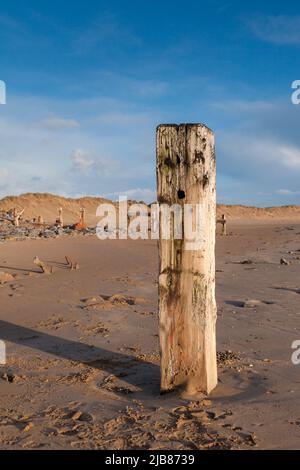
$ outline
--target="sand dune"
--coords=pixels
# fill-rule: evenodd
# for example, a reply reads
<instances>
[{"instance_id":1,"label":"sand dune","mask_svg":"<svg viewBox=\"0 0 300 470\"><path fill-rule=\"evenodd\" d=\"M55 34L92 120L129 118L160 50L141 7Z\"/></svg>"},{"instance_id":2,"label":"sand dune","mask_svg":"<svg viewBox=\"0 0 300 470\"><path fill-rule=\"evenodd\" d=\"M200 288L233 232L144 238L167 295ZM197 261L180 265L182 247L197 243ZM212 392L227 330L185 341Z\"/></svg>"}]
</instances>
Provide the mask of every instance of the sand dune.
<instances>
[{"instance_id":1,"label":"sand dune","mask_svg":"<svg viewBox=\"0 0 300 470\"><path fill-rule=\"evenodd\" d=\"M300 206L296 205L280 206L261 208L252 206L234 205L218 205L217 210L218 215L225 214L228 219L237 220L245 220L249 219L262 220L300 220Z\"/></svg>"},{"instance_id":2,"label":"sand dune","mask_svg":"<svg viewBox=\"0 0 300 470\"><path fill-rule=\"evenodd\" d=\"M94 197L85 197L73 199L46 193L28 193L18 196L9 196L0 200L0 210L7 211L14 207L19 208L25 208L24 217L26 220L41 215L46 222L54 221L58 215L58 208L63 207L63 217L65 223L76 223L79 219L79 212L83 206L86 210L86 220L89 225L95 225L97 221L96 214L96 210L99 204L109 202L107 199Z\"/></svg>"},{"instance_id":3,"label":"sand dune","mask_svg":"<svg viewBox=\"0 0 300 470\"><path fill-rule=\"evenodd\" d=\"M41 215L45 221L49 222L54 221L57 217L57 212L59 207L63 207L64 223L74 223L79 220L79 212L81 207L86 208L86 220L89 225L94 225L97 223L96 210L99 204L112 201L99 197L85 197L74 199L46 193L28 193L18 196L9 196L0 200L0 210L8 211L14 207L21 208L25 208L25 218L28 219ZM260 220L300 220L300 206L286 206L262 208L238 205L218 205L217 212L218 218L224 213L229 220L246 220L251 219Z\"/></svg>"}]
</instances>

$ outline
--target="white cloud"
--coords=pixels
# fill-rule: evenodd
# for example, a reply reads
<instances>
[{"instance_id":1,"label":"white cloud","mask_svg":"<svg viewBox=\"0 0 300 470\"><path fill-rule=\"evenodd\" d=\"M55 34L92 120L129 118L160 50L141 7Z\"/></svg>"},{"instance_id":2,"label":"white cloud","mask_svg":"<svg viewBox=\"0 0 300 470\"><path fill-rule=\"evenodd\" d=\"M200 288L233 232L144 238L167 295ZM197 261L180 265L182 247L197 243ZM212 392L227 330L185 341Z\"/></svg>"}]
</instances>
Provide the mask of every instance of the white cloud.
<instances>
[{"instance_id":1,"label":"white cloud","mask_svg":"<svg viewBox=\"0 0 300 470\"><path fill-rule=\"evenodd\" d=\"M89 119L89 122L95 125L101 125L106 128L110 126L127 127L136 125L137 121L140 123L144 123L146 124L149 117L146 113L139 112L133 113L126 112L115 110L110 110L109 106L105 111L98 114Z\"/></svg>"},{"instance_id":2,"label":"white cloud","mask_svg":"<svg viewBox=\"0 0 300 470\"><path fill-rule=\"evenodd\" d=\"M7 179L8 175L8 171L6 169L2 168L0 168L0 185L4 183Z\"/></svg>"},{"instance_id":3,"label":"white cloud","mask_svg":"<svg viewBox=\"0 0 300 470\"><path fill-rule=\"evenodd\" d=\"M275 194L286 196L300 195L300 191L294 191L287 189L280 189L274 192L277 193Z\"/></svg>"},{"instance_id":4,"label":"white cloud","mask_svg":"<svg viewBox=\"0 0 300 470\"><path fill-rule=\"evenodd\" d=\"M147 188L137 188L133 189L129 189L124 191L109 193L102 195L105 197L112 197L114 198L120 196L125 196L129 198L130 199L139 200L152 201L156 200L156 193L153 189Z\"/></svg>"},{"instance_id":5,"label":"white cloud","mask_svg":"<svg viewBox=\"0 0 300 470\"><path fill-rule=\"evenodd\" d=\"M280 103L258 100L249 101L243 100L224 100L219 102L212 102L211 106L231 114L252 113L268 112L269 111L273 112L280 109Z\"/></svg>"},{"instance_id":6,"label":"white cloud","mask_svg":"<svg viewBox=\"0 0 300 470\"><path fill-rule=\"evenodd\" d=\"M258 204L267 205L278 204L280 194L284 203L287 195L278 193L278 189L286 188L297 191L300 174L300 141L298 125L299 121L299 107L293 106L289 102L278 97L271 101L226 100L214 104L211 109L218 108L220 122L222 123L222 128L216 130L218 181L218 197L222 196L229 197L237 203L246 197L249 201L255 199ZM291 203L298 203L298 194L289 194ZM241 187L236 186L237 181Z\"/></svg>"},{"instance_id":7,"label":"white cloud","mask_svg":"<svg viewBox=\"0 0 300 470\"><path fill-rule=\"evenodd\" d=\"M284 145L286 146L283 146L279 147L278 151L279 153L282 157L283 158L282 163L289 168L296 170L300 170L300 149L299 149L295 147Z\"/></svg>"},{"instance_id":8,"label":"white cloud","mask_svg":"<svg viewBox=\"0 0 300 470\"><path fill-rule=\"evenodd\" d=\"M85 176L100 176L108 176L112 174L116 169L118 165L114 160L92 155L88 152L81 149L75 149L71 154L72 167L73 171Z\"/></svg>"},{"instance_id":9,"label":"white cloud","mask_svg":"<svg viewBox=\"0 0 300 470\"><path fill-rule=\"evenodd\" d=\"M168 90L169 89L169 85L167 82L155 80L132 80L128 79L128 84L130 89L131 88L138 94L142 96L149 96L153 97L158 96L165 94Z\"/></svg>"},{"instance_id":10,"label":"white cloud","mask_svg":"<svg viewBox=\"0 0 300 470\"><path fill-rule=\"evenodd\" d=\"M43 120L43 126L47 129L53 130L78 128L80 125L78 121L74 119L66 119L58 117L50 117Z\"/></svg>"},{"instance_id":11,"label":"white cloud","mask_svg":"<svg viewBox=\"0 0 300 470\"><path fill-rule=\"evenodd\" d=\"M271 176L273 170L278 172L284 168L300 172L300 148L292 146L280 139L280 135L271 139L269 136L263 137L263 136L247 134L242 131L240 132L236 131L235 133L223 133L222 137L219 137L219 143L222 153L225 153L227 158L226 164L229 172L237 170L239 173L240 169L246 177L250 173L256 174L257 178L266 178L267 174ZM263 169L268 171L268 173L262 172ZM227 167L223 166L224 170Z\"/></svg>"},{"instance_id":12,"label":"white cloud","mask_svg":"<svg viewBox=\"0 0 300 470\"><path fill-rule=\"evenodd\" d=\"M252 20L249 24L252 30L256 36L264 41L276 44L287 45L296 45L300 44L300 16L288 16L280 15L278 16L259 16Z\"/></svg>"},{"instance_id":13,"label":"white cloud","mask_svg":"<svg viewBox=\"0 0 300 470\"><path fill-rule=\"evenodd\" d=\"M87 153L80 149L77 149L72 152L71 157L72 163L72 167L74 171L78 171L80 173L87 174L94 164L94 161L90 159L90 158L87 154Z\"/></svg>"},{"instance_id":14,"label":"white cloud","mask_svg":"<svg viewBox=\"0 0 300 470\"><path fill-rule=\"evenodd\" d=\"M155 154L153 140L155 125L155 117L141 109L137 110L133 104L106 97L100 98L81 99L70 101L31 97L18 97L10 96L9 104L1 109L0 126L0 167L2 171L0 175L0 198L10 194L19 194L23 192L53 192L72 196L79 193L93 195L116 191L120 188L145 187L154 180L155 170ZM65 125L65 119L60 116L80 116L80 126L73 129ZM50 124L60 125L59 136L54 135L53 129L41 124L45 119L45 108L49 111ZM62 121L56 122L58 116Z\"/></svg>"}]
</instances>

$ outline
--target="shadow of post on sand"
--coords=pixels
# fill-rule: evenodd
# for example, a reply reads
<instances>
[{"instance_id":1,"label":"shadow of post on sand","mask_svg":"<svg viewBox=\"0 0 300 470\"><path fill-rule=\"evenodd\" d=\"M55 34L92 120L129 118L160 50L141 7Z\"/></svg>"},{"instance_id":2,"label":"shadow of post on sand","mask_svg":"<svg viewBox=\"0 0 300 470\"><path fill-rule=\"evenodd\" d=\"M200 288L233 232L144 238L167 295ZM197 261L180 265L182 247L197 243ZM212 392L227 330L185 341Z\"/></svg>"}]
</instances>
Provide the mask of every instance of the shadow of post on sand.
<instances>
[{"instance_id":1,"label":"shadow of post on sand","mask_svg":"<svg viewBox=\"0 0 300 470\"><path fill-rule=\"evenodd\" d=\"M6 341L33 349L65 359L83 364L110 373L114 373L119 372L126 377L125 381L134 386L141 388L144 393L153 395L155 389L159 395L159 366L138 358L134 356L108 350L76 341L59 337L18 325L0 319L0 339Z\"/></svg>"}]
</instances>

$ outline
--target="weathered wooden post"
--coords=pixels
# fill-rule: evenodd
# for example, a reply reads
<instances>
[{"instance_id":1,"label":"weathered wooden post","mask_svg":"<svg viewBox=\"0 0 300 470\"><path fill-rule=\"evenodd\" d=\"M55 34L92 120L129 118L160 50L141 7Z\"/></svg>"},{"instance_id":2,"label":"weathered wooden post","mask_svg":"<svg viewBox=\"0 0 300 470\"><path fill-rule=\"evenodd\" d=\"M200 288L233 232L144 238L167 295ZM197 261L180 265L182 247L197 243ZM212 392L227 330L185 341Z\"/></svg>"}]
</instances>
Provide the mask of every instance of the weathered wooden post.
<instances>
[{"instance_id":1,"label":"weathered wooden post","mask_svg":"<svg viewBox=\"0 0 300 470\"><path fill-rule=\"evenodd\" d=\"M63 215L62 217L63 210L61 206L58 210L58 216L57 223L59 227L63 227Z\"/></svg>"},{"instance_id":2,"label":"weathered wooden post","mask_svg":"<svg viewBox=\"0 0 300 470\"><path fill-rule=\"evenodd\" d=\"M227 223L225 214L223 214L222 217L222 235L225 236L227 235Z\"/></svg>"},{"instance_id":3,"label":"weathered wooden post","mask_svg":"<svg viewBox=\"0 0 300 470\"><path fill-rule=\"evenodd\" d=\"M164 124L157 127L157 183L158 203L167 205L180 204L182 208L187 204L199 205L203 212L203 241L200 249L189 250L186 238L175 239L172 233L170 239L162 239L163 222L160 216L160 229L159 252L160 257L159 278L159 316L161 363L161 392L181 387L190 395L199 392L210 393L217 384L216 343L215 329L216 319L215 284L215 241L216 219L216 177L214 145L214 133L203 124Z\"/></svg>"},{"instance_id":4,"label":"weathered wooden post","mask_svg":"<svg viewBox=\"0 0 300 470\"><path fill-rule=\"evenodd\" d=\"M86 228L85 221L85 209L83 206L80 210L80 219L78 223L76 224L75 225L75 229L78 230L82 230Z\"/></svg>"},{"instance_id":5,"label":"weathered wooden post","mask_svg":"<svg viewBox=\"0 0 300 470\"><path fill-rule=\"evenodd\" d=\"M19 226L19 222L25 210L26 209L22 209L22 210L18 212L16 208L14 208L13 211L13 224L17 227Z\"/></svg>"},{"instance_id":6,"label":"weathered wooden post","mask_svg":"<svg viewBox=\"0 0 300 470\"><path fill-rule=\"evenodd\" d=\"M85 208L82 207L80 211L80 220L79 224L83 227L85 226Z\"/></svg>"}]
</instances>

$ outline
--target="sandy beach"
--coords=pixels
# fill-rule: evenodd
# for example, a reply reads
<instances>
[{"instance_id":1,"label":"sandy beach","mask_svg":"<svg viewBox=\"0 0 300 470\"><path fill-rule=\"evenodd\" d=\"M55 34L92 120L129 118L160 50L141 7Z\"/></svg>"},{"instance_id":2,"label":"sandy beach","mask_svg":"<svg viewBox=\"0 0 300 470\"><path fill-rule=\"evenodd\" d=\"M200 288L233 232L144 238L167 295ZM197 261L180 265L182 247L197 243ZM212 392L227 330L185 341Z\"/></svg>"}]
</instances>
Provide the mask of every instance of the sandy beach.
<instances>
[{"instance_id":1,"label":"sandy beach","mask_svg":"<svg viewBox=\"0 0 300 470\"><path fill-rule=\"evenodd\" d=\"M156 241L111 240L102 242L95 236L72 236L50 240L9 241L0 246L0 270L13 275L13 280L0 286L0 339L5 341L7 349L7 364L0 367L0 449L265 449L295 449L300 447L300 367L292 364L292 342L300 338L299 294L300 254L300 223L261 220L252 222L234 221L228 224L228 237L217 236L217 299L218 307L217 340L219 384L212 395L191 400L177 392L159 395L159 364L157 290L158 254ZM51 275L42 274L32 261L36 255L54 268ZM66 255L78 262L81 269L70 271L65 260ZM288 265L280 264L281 257L288 261Z\"/></svg>"},{"instance_id":2,"label":"sandy beach","mask_svg":"<svg viewBox=\"0 0 300 470\"><path fill-rule=\"evenodd\" d=\"M300 450L300 78L299 74L300 18L295 2L259 1L131 2L98 0L68 2L21 0L2 2L0 10L0 455L23 462L68 458L68 465L88 455L97 465L121 465L135 469L174 465L203 466L207 459L247 459L269 460L270 452L255 451ZM296 452L283 452L286 467L288 457Z\"/></svg>"}]
</instances>

